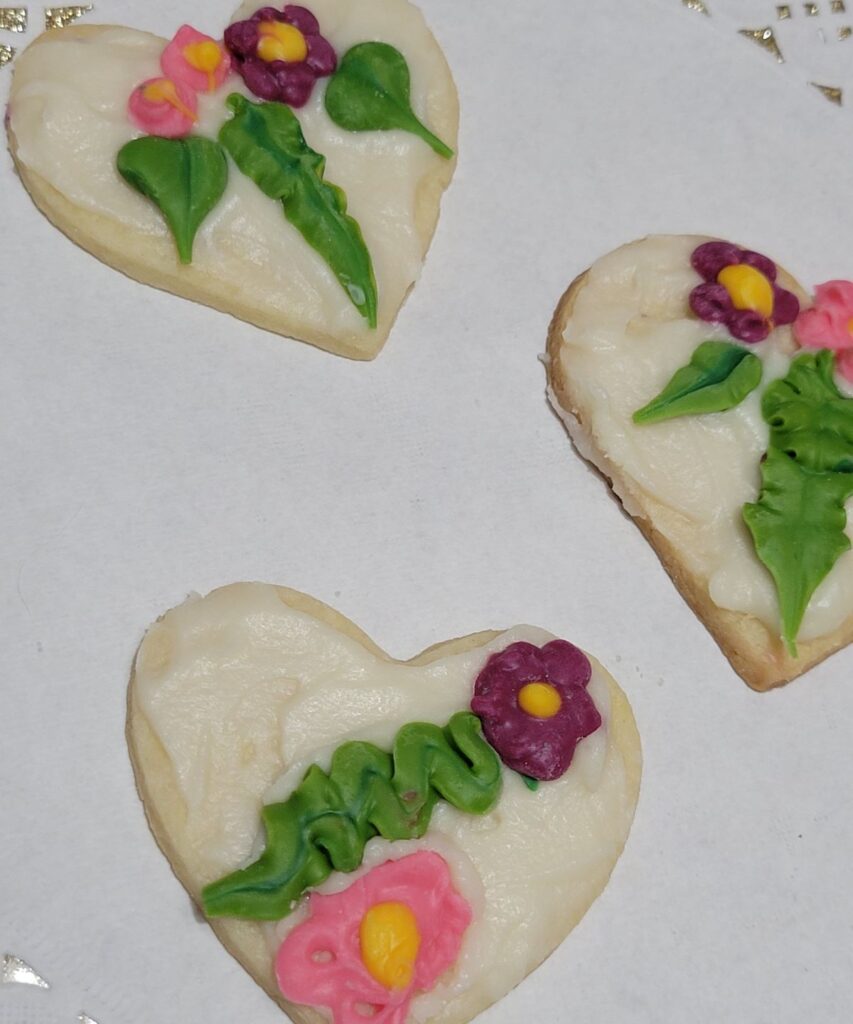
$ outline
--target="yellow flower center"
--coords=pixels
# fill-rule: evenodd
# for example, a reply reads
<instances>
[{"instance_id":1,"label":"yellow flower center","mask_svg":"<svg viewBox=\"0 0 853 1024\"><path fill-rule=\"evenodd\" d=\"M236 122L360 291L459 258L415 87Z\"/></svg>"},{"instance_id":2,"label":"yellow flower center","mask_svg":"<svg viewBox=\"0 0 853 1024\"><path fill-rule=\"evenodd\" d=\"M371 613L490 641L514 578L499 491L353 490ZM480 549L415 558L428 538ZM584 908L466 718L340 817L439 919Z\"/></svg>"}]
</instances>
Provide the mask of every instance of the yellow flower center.
<instances>
[{"instance_id":1,"label":"yellow flower center","mask_svg":"<svg viewBox=\"0 0 853 1024\"><path fill-rule=\"evenodd\" d=\"M257 54L264 62L281 61L288 63L297 63L305 60L308 52L307 45L304 35L295 27L286 23L274 21L261 21L259 28L260 38L258 43Z\"/></svg>"},{"instance_id":2,"label":"yellow flower center","mask_svg":"<svg viewBox=\"0 0 853 1024\"><path fill-rule=\"evenodd\" d=\"M145 86L143 90L143 97L147 100L154 103L167 103L179 111L192 122L196 122L196 117L193 113L180 98L173 80L162 78L154 81Z\"/></svg>"},{"instance_id":3,"label":"yellow flower center","mask_svg":"<svg viewBox=\"0 0 853 1024\"><path fill-rule=\"evenodd\" d=\"M213 91L215 87L214 74L221 62L222 58L219 46L212 40L204 40L189 44L182 49L182 55L189 65L196 70L206 73L208 77L208 91Z\"/></svg>"},{"instance_id":4,"label":"yellow flower center","mask_svg":"<svg viewBox=\"0 0 853 1024\"><path fill-rule=\"evenodd\" d=\"M359 932L361 956L366 969L373 978L387 989L400 990L407 988L411 983L419 950L421 938L415 915L407 905L399 902L387 902L377 904L370 908L362 919Z\"/></svg>"},{"instance_id":5,"label":"yellow flower center","mask_svg":"<svg viewBox=\"0 0 853 1024\"><path fill-rule=\"evenodd\" d=\"M556 688L546 682L529 682L518 692L518 704L523 711L536 718L545 719L551 718L557 714L562 704L562 699Z\"/></svg>"},{"instance_id":6,"label":"yellow flower center","mask_svg":"<svg viewBox=\"0 0 853 1024\"><path fill-rule=\"evenodd\" d=\"M847 325L847 329L849 334L853 335L853 318L852 318L848 320Z\"/></svg>"},{"instance_id":7,"label":"yellow flower center","mask_svg":"<svg viewBox=\"0 0 853 1024\"><path fill-rule=\"evenodd\" d=\"M773 287L767 277L755 268L745 264L724 267L717 276L717 282L725 287L735 308L739 310L747 309L755 311L768 320L773 313Z\"/></svg>"}]
</instances>

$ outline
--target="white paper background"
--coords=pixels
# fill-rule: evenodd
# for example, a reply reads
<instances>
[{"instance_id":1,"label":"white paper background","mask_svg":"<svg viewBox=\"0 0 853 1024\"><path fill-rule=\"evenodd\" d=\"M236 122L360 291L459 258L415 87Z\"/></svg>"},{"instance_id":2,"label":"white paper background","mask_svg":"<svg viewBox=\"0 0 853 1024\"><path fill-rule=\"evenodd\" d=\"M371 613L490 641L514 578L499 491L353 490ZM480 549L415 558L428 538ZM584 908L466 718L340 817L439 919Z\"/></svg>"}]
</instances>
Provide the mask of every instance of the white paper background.
<instances>
[{"instance_id":1,"label":"white paper background","mask_svg":"<svg viewBox=\"0 0 853 1024\"><path fill-rule=\"evenodd\" d=\"M646 773L635 828L609 887L576 931L540 970L480 1019L486 1024L534 1020L674 1024L848 1022L853 1001L850 858L853 839L852 648L779 693L755 695L739 681L600 480L576 455L545 401L541 354L550 313L568 281L604 251L651 231L704 232L731 237L769 254L808 283L853 274L850 119L718 20L694 15L672 0L546 0L523 4L422 0L455 72L462 103L460 163L425 271L384 352L372 365L344 361L129 281L73 246L37 212L2 156L2 281L0 587L0 949L28 959L53 985L50 992L9 985L0 988L1 1024L64 1024L84 1009L101 1024L276 1022L283 1018L198 920L150 836L133 785L123 737L125 688L132 656L146 624L188 594L239 579L265 579L305 590L342 610L398 657L450 636L527 620L568 637L595 653L618 676L632 699L644 741ZM228 0L178 4L160 0L98 0L96 16L170 34L185 19L213 32L231 14Z\"/></svg>"}]
</instances>

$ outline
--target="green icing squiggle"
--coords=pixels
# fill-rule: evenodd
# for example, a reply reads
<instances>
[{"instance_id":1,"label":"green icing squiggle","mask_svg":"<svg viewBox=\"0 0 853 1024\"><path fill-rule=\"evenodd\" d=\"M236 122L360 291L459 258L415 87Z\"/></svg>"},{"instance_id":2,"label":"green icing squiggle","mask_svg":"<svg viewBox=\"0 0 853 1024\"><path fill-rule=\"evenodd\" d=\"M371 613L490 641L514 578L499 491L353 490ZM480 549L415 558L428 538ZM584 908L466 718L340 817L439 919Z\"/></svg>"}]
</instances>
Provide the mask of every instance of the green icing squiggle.
<instances>
[{"instance_id":1,"label":"green icing squiggle","mask_svg":"<svg viewBox=\"0 0 853 1024\"><path fill-rule=\"evenodd\" d=\"M494 807L501 790L501 767L499 757L483 737L479 719L469 712L458 712L444 729L428 723L409 723L398 731L390 754L367 742L347 742L334 751L328 775L317 765L310 767L298 787L285 802L265 806L261 815L266 831L266 849L256 862L205 887L201 896L207 916L231 916L260 920L274 920L287 916L306 889L320 885L334 870L351 872L361 864L366 842L377 834L391 841L422 837L439 797L466 813L485 814Z\"/></svg>"}]
</instances>

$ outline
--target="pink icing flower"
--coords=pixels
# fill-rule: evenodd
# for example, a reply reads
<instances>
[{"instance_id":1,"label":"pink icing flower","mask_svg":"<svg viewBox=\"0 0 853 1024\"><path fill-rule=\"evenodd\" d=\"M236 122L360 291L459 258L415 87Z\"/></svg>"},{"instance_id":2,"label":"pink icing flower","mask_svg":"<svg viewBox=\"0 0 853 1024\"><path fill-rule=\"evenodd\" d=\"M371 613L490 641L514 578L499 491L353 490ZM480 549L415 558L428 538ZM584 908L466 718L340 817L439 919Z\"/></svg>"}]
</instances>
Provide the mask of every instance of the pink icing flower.
<instances>
[{"instance_id":1,"label":"pink icing flower","mask_svg":"<svg viewBox=\"0 0 853 1024\"><path fill-rule=\"evenodd\" d=\"M802 347L833 349L836 353L836 367L847 380L853 382L853 282L834 280L817 286L815 290L815 304L813 308L801 312L794 325L794 335Z\"/></svg>"},{"instance_id":2,"label":"pink icing flower","mask_svg":"<svg viewBox=\"0 0 853 1024\"><path fill-rule=\"evenodd\" d=\"M282 102L294 107L300 107L307 103L317 79L330 75L337 69L337 58L334 48L321 34L318 21L308 9L295 5L287 5L280 11L272 7L262 7L248 19L231 24L225 31L224 41L233 56L236 68L253 94L264 100Z\"/></svg>"},{"instance_id":3,"label":"pink icing flower","mask_svg":"<svg viewBox=\"0 0 853 1024\"><path fill-rule=\"evenodd\" d=\"M470 906L454 889L447 864L436 852L421 851L394 861L388 861L368 872L346 889L333 895L310 894L308 905L310 916L290 932L277 952L275 969L279 987L286 999L303 1004L329 1008L335 1024L405 1024L411 1000L417 992L429 990L458 957L462 937L472 918ZM389 968L388 984L382 984L383 968Z\"/></svg>"},{"instance_id":4,"label":"pink icing flower","mask_svg":"<svg viewBox=\"0 0 853 1024\"><path fill-rule=\"evenodd\" d=\"M725 241L710 241L697 247L691 255L691 265L705 281L693 289L689 298L690 309L703 321L723 323L734 338L749 343L756 343L765 339L774 327L793 323L799 312L799 302L794 294L776 284L777 268L773 261L759 253L743 249Z\"/></svg>"},{"instance_id":5,"label":"pink icing flower","mask_svg":"<svg viewBox=\"0 0 853 1024\"><path fill-rule=\"evenodd\" d=\"M137 126L148 134L168 138L179 138L188 134L197 120L197 102L196 93L182 82L164 78L153 78L142 83L132 92L128 102L128 115Z\"/></svg>"},{"instance_id":6,"label":"pink icing flower","mask_svg":"<svg viewBox=\"0 0 853 1024\"><path fill-rule=\"evenodd\" d=\"M165 76L175 82L180 82L196 92L213 92L224 82L231 69L231 59L224 45L188 25L183 25L165 49L161 57L161 66Z\"/></svg>"}]
</instances>

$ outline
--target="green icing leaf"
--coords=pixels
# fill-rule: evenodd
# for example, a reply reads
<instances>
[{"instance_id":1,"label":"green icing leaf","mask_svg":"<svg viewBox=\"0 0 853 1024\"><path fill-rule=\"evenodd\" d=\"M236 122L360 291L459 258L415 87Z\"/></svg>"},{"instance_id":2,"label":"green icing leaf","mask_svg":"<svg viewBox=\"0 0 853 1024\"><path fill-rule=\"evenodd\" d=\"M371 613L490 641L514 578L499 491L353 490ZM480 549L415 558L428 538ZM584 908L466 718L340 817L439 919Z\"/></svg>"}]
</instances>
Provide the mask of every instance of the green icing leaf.
<instances>
[{"instance_id":1,"label":"green icing leaf","mask_svg":"<svg viewBox=\"0 0 853 1024\"><path fill-rule=\"evenodd\" d=\"M441 798L466 813L485 814L495 806L502 786L502 771L499 757L483 737L479 719L468 711L455 714L444 729L432 724L410 723L398 730L391 755L370 743L358 741L346 742L335 750L328 775L317 765L309 768L300 784L285 802L265 806L261 815L266 831L266 848L256 862L205 887L201 897L208 916L235 916L258 920L276 920L289 914L305 889L321 884L334 870L351 872L361 864L366 843L377 834L391 841L421 837L427 830L435 803Z\"/></svg>"},{"instance_id":2,"label":"green icing leaf","mask_svg":"<svg viewBox=\"0 0 853 1024\"><path fill-rule=\"evenodd\" d=\"M174 139L147 136L132 141L123 146L117 157L117 169L127 183L152 201L162 212L173 234L181 263L191 264L194 238L201 224L222 197L228 181L227 159L221 146L215 141L196 136Z\"/></svg>"},{"instance_id":3,"label":"green icing leaf","mask_svg":"<svg viewBox=\"0 0 853 1024\"><path fill-rule=\"evenodd\" d=\"M394 47L382 42L364 42L353 47L343 56L337 71L326 86L325 105L330 118L342 128L354 132L377 130L400 129L414 134L422 139L439 155L448 159L453 156L453 151L421 123L412 110L410 100L410 73L405 57Z\"/></svg>"},{"instance_id":4,"label":"green icing leaf","mask_svg":"<svg viewBox=\"0 0 853 1024\"><path fill-rule=\"evenodd\" d=\"M853 493L853 473L813 472L777 448L771 447L761 467L762 487L757 503L744 505L743 517L752 535L758 556L773 576L778 594L784 638L792 656L796 656L796 637L809 602L815 590L831 570L839 556L850 548L850 539L845 535L846 517L844 503Z\"/></svg>"},{"instance_id":5,"label":"green icing leaf","mask_svg":"<svg viewBox=\"0 0 853 1024\"><path fill-rule=\"evenodd\" d=\"M633 421L638 424L654 423L682 416L725 411L738 405L761 382L762 366L760 359L741 346L725 342L707 341L700 344L694 352L688 364L677 371L660 394L633 415Z\"/></svg>"},{"instance_id":6,"label":"green icing leaf","mask_svg":"<svg viewBox=\"0 0 853 1024\"><path fill-rule=\"evenodd\" d=\"M535 792L539 786L539 780L533 778L525 775L521 774L521 777L526 787L530 790Z\"/></svg>"},{"instance_id":7,"label":"green icing leaf","mask_svg":"<svg viewBox=\"0 0 853 1024\"><path fill-rule=\"evenodd\" d=\"M232 94L226 102L235 116L221 127L219 139L239 168L267 195L282 202L285 217L328 264L356 307L372 328L377 324L377 291L372 262L357 222L347 214L346 197L341 189L323 180L325 158L310 148L305 141L299 122L290 107L277 102L253 103L240 94Z\"/></svg>"},{"instance_id":8,"label":"green icing leaf","mask_svg":"<svg viewBox=\"0 0 853 1024\"><path fill-rule=\"evenodd\" d=\"M843 396L834 382L834 355L829 349L801 355L791 364L787 377L772 383L767 389L762 399L762 412L771 429L771 445L795 458L805 468L820 472L853 472L853 401Z\"/></svg>"}]
</instances>

